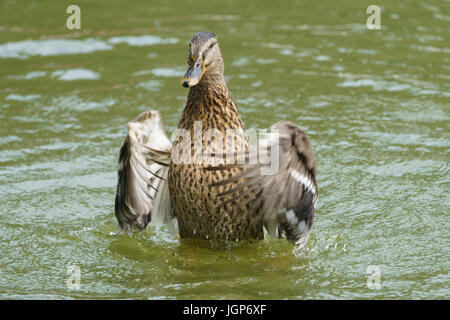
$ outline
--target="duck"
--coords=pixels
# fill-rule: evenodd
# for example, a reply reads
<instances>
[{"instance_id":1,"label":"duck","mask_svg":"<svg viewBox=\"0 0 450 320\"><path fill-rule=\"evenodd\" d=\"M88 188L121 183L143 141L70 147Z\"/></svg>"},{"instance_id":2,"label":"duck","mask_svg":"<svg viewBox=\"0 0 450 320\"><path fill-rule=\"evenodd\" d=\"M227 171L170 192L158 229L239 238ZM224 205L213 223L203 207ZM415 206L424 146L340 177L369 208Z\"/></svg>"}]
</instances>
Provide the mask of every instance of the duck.
<instances>
[{"instance_id":1,"label":"duck","mask_svg":"<svg viewBox=\"0 0 450 320\"><path fill-rule=\"evenodd\" d=\"M318 195L318 188L316 180L316 164L307 134L292 121L279 121L272 126L270 131L256 145L250 142L237 108L227 87L224 74L224 62L216 35L208 30L195 34L189 43L187 64L188 68L181 82L181 86L189 89L187 100L178 125L176 136L171 142L165 133L161 115L157 110L144 111L128 124L128 131L119 153L118 179L115 202L115 215L121 228L144 230L152 220L158 229L163 225L181 238L195 238L220 241L257 241L265 238L265 233L276 238L284 238L294 245L294 253L307 251L307 242L314 219Z\"/></svg>"}]
</instances>

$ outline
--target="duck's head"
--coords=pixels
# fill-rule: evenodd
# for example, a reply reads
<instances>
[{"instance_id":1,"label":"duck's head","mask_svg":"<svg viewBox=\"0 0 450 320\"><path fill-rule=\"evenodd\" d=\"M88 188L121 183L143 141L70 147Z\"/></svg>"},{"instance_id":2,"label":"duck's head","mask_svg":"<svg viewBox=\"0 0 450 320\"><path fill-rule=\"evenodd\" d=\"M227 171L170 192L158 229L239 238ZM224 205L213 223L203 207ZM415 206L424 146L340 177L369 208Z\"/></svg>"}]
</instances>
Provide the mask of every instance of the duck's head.
<instances>
[{"instance_id":1,"label":"duck's head","mask_svg":"<svg viewBox=\"0 0 450 320\"><path fill-rule=\"evenodd\" d=\"M185 75L181 81L182 87L193 87L202 82L206 82L209 80L214 80L218 78L222 79L224 72L224 65L217 38L212 32L204 31L205 32L200 32L194 35L189 45L188 56L188 69Z\"/></svg>"}]
</instances>

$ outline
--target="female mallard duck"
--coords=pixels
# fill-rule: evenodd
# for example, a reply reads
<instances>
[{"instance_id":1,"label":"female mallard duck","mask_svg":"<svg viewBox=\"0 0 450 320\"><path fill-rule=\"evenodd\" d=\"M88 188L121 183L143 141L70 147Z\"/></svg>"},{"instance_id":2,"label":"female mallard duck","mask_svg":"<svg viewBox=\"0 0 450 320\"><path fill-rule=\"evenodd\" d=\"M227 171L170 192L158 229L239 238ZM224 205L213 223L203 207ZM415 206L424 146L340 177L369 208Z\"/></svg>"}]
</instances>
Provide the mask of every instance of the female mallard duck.
<instances>
[{"instance_id":1,"label":"female mallard duck","mask_svg":"<svg viewBox=\"0 0 450 320\"><path fill-rule=\"evenodd\" d=\"M199 32L190 41L188 56L188 69L182 81L182 86L190 88L187 102L178 126L178 135L172 145L165 134L159 112L155 111L144 112L128 124L128 135L120 151L115 213L121 227L134 226L143 229L153 218L158 228L163 222L173 228L172 219L177 218L179 233L182 238L193 237L206 239L229 240L264 239L264 226L272 236L285 237L300 251L306 248L306 244L313 220L318 191L315 175L316 169L311 146L305 133L292 122L282 120L271 127L273 133L256 155L264 153L275 155L269 164L248 163L254 146L249 145L242 121L225 83L223 61L216 36L210 32ZM267 174L267 170L275 162L278 170Z\"/></svg>"}]
</instances>

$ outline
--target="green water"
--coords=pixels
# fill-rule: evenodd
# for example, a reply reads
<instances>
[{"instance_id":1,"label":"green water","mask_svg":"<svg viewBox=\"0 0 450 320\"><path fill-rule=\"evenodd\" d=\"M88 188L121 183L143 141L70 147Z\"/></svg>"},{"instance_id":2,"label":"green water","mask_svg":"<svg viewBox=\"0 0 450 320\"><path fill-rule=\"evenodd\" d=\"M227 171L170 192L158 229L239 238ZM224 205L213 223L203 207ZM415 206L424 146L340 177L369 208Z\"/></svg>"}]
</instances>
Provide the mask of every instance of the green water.
<instances>
[{"instance_id":1,"label":"green water","mask_svg":"<svg viewBox=\"0 0 450 320\"><path fill-rule=\"evenodd\" d=\"M76 1L81 8L81 30L68 30L65 26L69 1L2 1L0 10L0 298L38 299L69 298L182 299L351 299L450 298L449 282L450 252L449 225L450 7L447 1L380 1L382 30L366 29L368 1L137 1ZM225 63L227 83L247 128L266 128L280 119L291 119L308 132L318 164L319 203L307 254L296 259L288 242L271 240L225 249L215 249L203 242L180 241L163 230L157 234L152 224L143 234L121 234L113 213L118 152L126 132L126 123L143 110L159 109L168 132L175 130L188 92L178 84L186 63L188 42L195 32L211 29L218 36ZM67 285L69 265L80 268L80 289ZM369 265L380 269L380 288L367 287Z\"/></svg>"}]
</instances>

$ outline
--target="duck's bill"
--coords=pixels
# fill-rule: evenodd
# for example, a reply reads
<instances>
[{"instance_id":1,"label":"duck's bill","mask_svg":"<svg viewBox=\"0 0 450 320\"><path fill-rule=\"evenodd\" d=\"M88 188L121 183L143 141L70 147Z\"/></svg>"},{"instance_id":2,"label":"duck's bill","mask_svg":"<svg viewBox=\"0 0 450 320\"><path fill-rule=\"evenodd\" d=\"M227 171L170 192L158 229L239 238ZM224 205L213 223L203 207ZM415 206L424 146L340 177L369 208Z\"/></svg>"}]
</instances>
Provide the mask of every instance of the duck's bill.
<instances>
[{"instance_id":1,"label":"duck's bill","mask_svg":"<svg viewBox=\"0 0 450 320\"><path fill-rule=\"evenodd\" d=\"M200 81L204 73L205 69L204 63L202 59L200 58L199 58L192 67L189 68L186 73L184 77L181 81L182 86L187 88L188 87L192 87L198 84Z\"/></svg>"}]
</instances>

